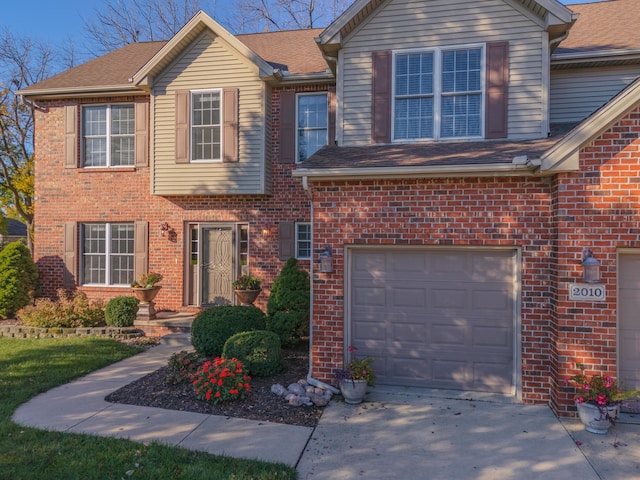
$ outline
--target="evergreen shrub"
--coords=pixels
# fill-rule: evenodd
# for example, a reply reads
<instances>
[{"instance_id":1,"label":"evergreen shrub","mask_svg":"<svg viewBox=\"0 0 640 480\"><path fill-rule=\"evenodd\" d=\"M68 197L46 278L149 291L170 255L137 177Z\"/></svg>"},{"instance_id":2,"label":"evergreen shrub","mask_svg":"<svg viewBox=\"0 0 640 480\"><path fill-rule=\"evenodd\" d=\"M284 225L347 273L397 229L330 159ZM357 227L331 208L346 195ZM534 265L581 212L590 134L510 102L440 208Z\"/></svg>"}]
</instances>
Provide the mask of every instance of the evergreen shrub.
<instances>
[{"instance_id":1,"label":"evergreen shrub","mask_svg":"<svg viewBox=\"0 0 640 480\"><path fill-rule=\"evenodd\" d=\"M222 356L225 358L237 358L244 364L250 375L258 377L266 377L277 373L281 371L283 367L281 344L278 335L273 332L262 330L257 330L238 333L230 337L225 343Z\"/></svg>"}]
</instances>

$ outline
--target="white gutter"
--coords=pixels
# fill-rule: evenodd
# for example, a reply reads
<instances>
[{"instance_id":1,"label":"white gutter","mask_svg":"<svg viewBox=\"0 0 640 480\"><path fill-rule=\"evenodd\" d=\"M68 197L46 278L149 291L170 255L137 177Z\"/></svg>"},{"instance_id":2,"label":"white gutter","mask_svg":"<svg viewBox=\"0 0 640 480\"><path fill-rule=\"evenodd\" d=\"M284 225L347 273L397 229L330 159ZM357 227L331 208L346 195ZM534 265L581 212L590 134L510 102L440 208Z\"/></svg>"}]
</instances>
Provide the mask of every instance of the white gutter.
<instances>
[{"instance_id":1,"label":"white gutter","mask_svg":"<svg viewBox=\"0 0 640 480\"><path fill-rule=\"evenodd\" d=\"M73 97L81 95L84 96L109 96L115 94L131 95L134 94L145 94L145 91L133 85L113 85L111 86L70 87L39 89L25 89L17 91L16 94L25 97L43 97L58 98Z\"/></svg>"},{"instance_id":2,"label":"white gutter","mask_svg":"<svg viewBox=\"0 0 640 480\"><path fill-rule=\"evenodd\" d=\"M401 166L387 167L367 167L325 168L311 169L303 168L297 169L292 172L293 177L303 178L303 186L309 177L318 180L372 179L381 177L390 178L456 177L483 176L518 176L537 175L536 171L535 160L517 156L512 163L508 164L503 163L475 165L471 164L452 166L415 166L405 167Z\"/></svg>"},{"instance_id":3,"label":"white gutter","mask_svg":"<svg viewBox=\"0 0 640 480\"><path fill-rule=\"evenodd\" d=\"M551 58L551 64L552 66L556 65L578 63L615 61L636 59L640 58L640 49L628 49L626 50L607 50L595 52L593 51L569 53L554 53Z\"/></svg>"},{"instance_id":4,"label":"white gutter","mask_svg":"<svg viewBox=\"0 0 640 480\"><path fill-rule=\"evenodd\" d=\"M313 288L314 284L313 282L314 274L313 247L312 250L312 257L310 263L310 303L309 336L309 369L306 379L309 384L316 387L331 391L334 395L340 393L339 389L317 379L312 376L312 358L313 334L313 328L312 324L313 320ZM303 186L308 198L312 200L312 193L310 190L306 177L303 177ZM310 212L311 216L312 232L313 235L313 201L311 201Z\"/></svg>"}]
</instances>

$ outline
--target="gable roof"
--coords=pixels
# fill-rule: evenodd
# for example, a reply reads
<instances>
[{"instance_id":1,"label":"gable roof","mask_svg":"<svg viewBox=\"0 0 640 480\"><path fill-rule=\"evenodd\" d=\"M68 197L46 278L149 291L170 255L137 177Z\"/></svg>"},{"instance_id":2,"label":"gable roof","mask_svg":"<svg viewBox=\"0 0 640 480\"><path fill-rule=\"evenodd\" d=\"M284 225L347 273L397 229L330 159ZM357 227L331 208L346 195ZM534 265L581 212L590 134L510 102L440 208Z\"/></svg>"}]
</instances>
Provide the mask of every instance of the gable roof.
<instances>
[{"instance_id":1,"label":"gable roof","mask_svg":"<svg viewBox=\"0 0 640 480\"><path fill-rule=\"evenodd\" d=\"M579 18L567 37L554 52L552 63L554 68L571 66L597 66L603 62L620 64L640 61L640 2L636 0L610 0L601 2L570 5L570 9L579 15Z\"/></svg>"},{"instance_id":2,"label":"gable roof","mask_svg":"<svg viewBox=\"0 0 640 480\"><path fill-rule=\"evenodd\" d=\"M180 32L169 41L143 42L130 44L25 88L17 93L32 98L55 95L63 96L112 93L134 94L142 92L140 85L144 83L145 75L155 73L166 65L193 39L209 28L257 65L263 75L270 76L276 69L286 79L309 76L327 77L327 64L316 44L315 39L323 29L311 29L238 35L234 37L207 15L201 12L191 19Z\"/></svg>"}]
</instances>

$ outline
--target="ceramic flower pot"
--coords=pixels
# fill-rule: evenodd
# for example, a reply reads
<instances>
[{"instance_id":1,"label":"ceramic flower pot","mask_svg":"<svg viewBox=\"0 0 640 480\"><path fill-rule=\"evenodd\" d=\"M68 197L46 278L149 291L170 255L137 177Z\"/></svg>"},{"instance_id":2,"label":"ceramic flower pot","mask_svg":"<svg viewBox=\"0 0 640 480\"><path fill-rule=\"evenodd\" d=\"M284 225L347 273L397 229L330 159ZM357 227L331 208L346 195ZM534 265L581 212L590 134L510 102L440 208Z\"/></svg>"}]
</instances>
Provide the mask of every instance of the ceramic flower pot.
<instances>
[{"instance_id":1,"label":"ceramic flower pot","mask_svg":"<svg viewBox=\"0 0 640 480\"><path fill-rule=\"evenodd\" d=\"M589 403L577 403L577 408L580 419L585 426L585 430L591 433L598 434L606 434L611 426L612 424L610 418L614 420L618 417L619 411L619 405L610 405L606 407L599 407L596 405Z\"/></svg>"},{"instance_id":2,"label":"ceramic flower pot","mask_svg":"<svg viewBox=\"0 0 640 480\"><path fill-rule=\"evenodd\" d=\"M351 404L358 404L362 402L366 394L367 384L367 380L353 380L345 379L340 381L339 385L341 393L343 396L346 403Z\"/></svg>"},{"instance_id":3,"label":"ceramic flower pot","mask_svg":"<svg viewBox=\"0 0 640 480\"><path fill-rule=\"evenodd\" d=\"M241 304L246 305L251 305L256 299L259 295L261 291L261 288L256 290L234 290L236 296Z\"/></svg>"},{"instance_id":4,"label":"ceramic flower pot","mask_svg":"<svg viewBox=\"0 0 640 480\"><path fill-rule=\"evenodd\" d=\"M138 300L143 303L147 303L153 301L156 296L161 288L161 286L156 286L148 288L132 288L133 293Z\"/></svg>"}]
</instances>

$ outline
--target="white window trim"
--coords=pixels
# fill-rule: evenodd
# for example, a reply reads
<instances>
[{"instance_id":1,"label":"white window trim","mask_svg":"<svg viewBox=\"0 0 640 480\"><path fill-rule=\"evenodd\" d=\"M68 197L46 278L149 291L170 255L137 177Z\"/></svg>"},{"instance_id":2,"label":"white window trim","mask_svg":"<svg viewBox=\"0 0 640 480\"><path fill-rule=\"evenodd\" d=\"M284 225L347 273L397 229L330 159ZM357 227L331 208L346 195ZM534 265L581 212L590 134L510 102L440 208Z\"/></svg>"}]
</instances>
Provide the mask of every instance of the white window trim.
<instances>
[{"instance_id":1,"label":"white window trim","mask_svg":"<svg viewBox=\"0 0 640 480\"><path fill-rule=\"evenodd\" d=\"M79 251L80 259L80 266L81 286L112 287L116 287L129 286L129 284L111 284L111 268L110 258L112 254L111 249L111 226L114 224L118 224L135 225L131 222L81 222L79 226L90 225L105 225L105 253L103 254L107 261L105 265L105 283L85 283L84 272L84 266L85 252L83 248L84 240L84 228L81 228ZM135 244L134 246L134 251L131 255L134 259L135 263ZM135 241L135 226L134 228L134 243Z\"/></svg>"},{"instance_id":2,"label":"white window trim","mask_svg":"<svg viewBox=\"0 0 640 480\"><path fill-rule=\"evenodd\" d=\"M299 155L299 134L300 130L299 125L299 103L298 99L303 96L324 96L327 103L327 113L326 126L324 129L326 130L325 145L328 145L329 127L329 96L328 92L308 92L304 93L297 93L295 100L295 160L296 164L299 164L305 162L300 160ZM307 129L310 130L320 130L319 128Z\"/></svg>"},{"instance_id":3,"label":"white window trim","mask_svg":"<svg viewBox=\"0 0 640 480\"><path fill-rule=\"evenodd\" d=\"M303 260L311 260L313 253L313 231L311 222L295 222L295 255L296 259ZM309 226L309 256L298 256L299 250L299 226Z\"/></svg>"},{"instance_id":4,"label":"white window trim","mask_svg":"<svg viewBox=\"0 0 640 480\"><path fill-rule=\"evenodd\" d=\"M190 91L189 106L189 159L191 163L222 163L224 154L224 98L223 89L219 88L215 88L213 89L199 89ZM194 150L193 133L193 108L194 104L193 99L194 94L201 94L204 93L218 93L220 105L220 123L219 127L220 131L220 159L195 159L193 154Z\"/></svg>"},{"instance_id":5,"label":"white window trim","mask_svg":"<svg viewBox=\"0 0 640 480\"><path fill-rule=\"evenodd\" d=\"M82 105L81 112L82 117L81 122L81 138L82 142L81 151L81 162L82 168L90 169L105 168L129 168L135 166L135 155L136 151L135 144L135 106L133 103L125 102L123 103L108 103L86 104ZM111 114L113 106L129 106L134 109L134 132L125 136L132 136L134 140L134 162L128 165L112 165L111 150L111 140L113 135L111 133ZM85 135L85 108L90 108L93 107L106 107L106 165L93 166L85 165L86 158L85 155L85 147L84 142L85 138L97 138L99 137ZM125 135L116 135L119 137Z\"/></svg>"},{"instance_id":6,"label":"white window trim","mask_svg":"<svg viewBox=\"0 0 640 480\"><path fill-rule=\"evenodd\" d=\"M428 141L446 141L475 140L484 138L485 123L486 67L486 43L479 43L477 44L465 44L442 47L395 50L392 51L392 72L391 99L392 103L391 110L391 132L392 142L403 143L414 143ZM481 88L480 115L480 134L476 136L454 137L442 137L440 132L441 126L442 72L442 51L457 50L476 49L481 48L480 82ZM433 87L434 108L433 117L433 137L413 139L395 138L395 117L396 85L396 55L416 53L428 53L433 51L434 57L434 63L433 68L434 72Z\"/></svg>"}]
</instances>

